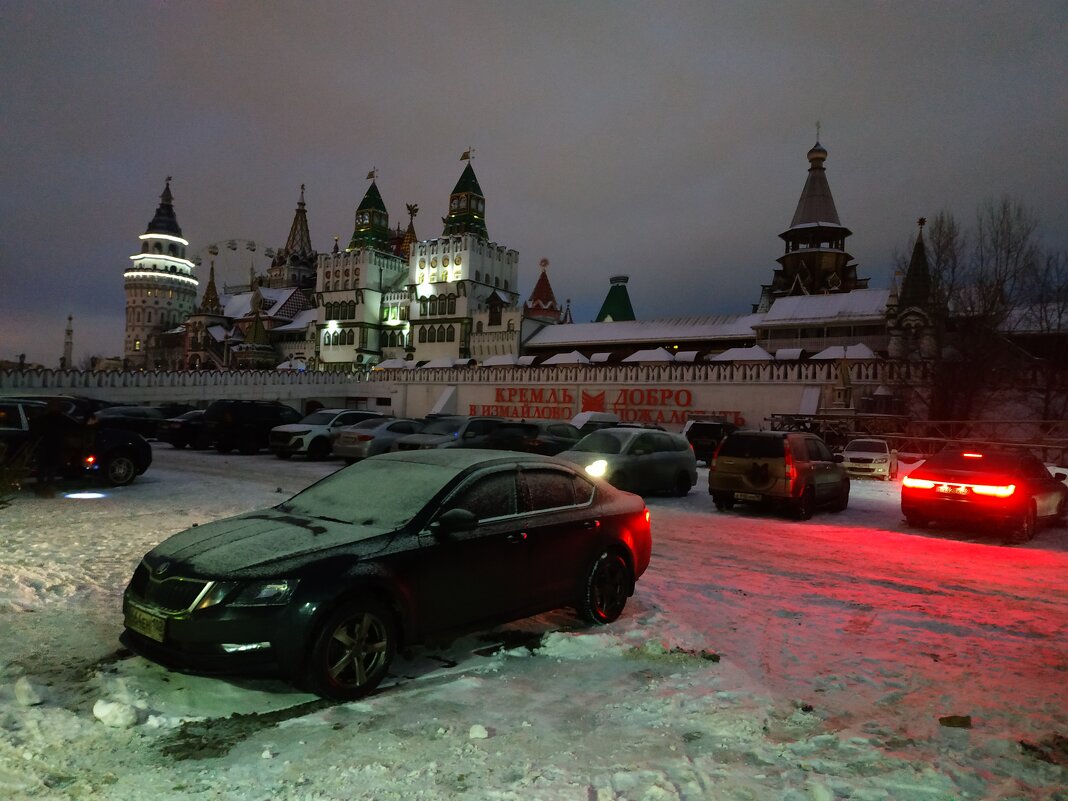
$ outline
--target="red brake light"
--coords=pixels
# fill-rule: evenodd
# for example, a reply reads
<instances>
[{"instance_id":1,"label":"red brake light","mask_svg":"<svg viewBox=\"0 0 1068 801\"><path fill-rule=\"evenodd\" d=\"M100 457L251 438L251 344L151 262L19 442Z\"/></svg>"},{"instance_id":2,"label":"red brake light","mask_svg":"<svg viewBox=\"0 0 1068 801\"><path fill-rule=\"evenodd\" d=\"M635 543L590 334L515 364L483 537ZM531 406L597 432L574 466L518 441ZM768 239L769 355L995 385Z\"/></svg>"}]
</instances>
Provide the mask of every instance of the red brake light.
<instances>
[{"instance_id":1,"label":"red brake light","mask_svg":"<svg viewBox=\"0 0 1068 801\"><path fill-rule=\"evenodd\" d=\"M967 452L963 452L961 455L965 458L979 459L983 458L983 454L979 453Z\"/></svg>"},{"instance_id":2,"label":"red brake light","mask_svg":"<svg viewBox=\"0 0 1068 801\"><path fill-rule=\"evenodd\" d=\"M795 472L794 461L789 443L784 440L785 460L784 474L787 481L792 481L795 477Z\"/></svg>"},{"instance_id":3,"label":"red brake light","mask_svg":"<svg viewBox=\"0 0 1068 801\"><path fill-rule=\"evenodd\" d=\"M91 466L95 463L96 459L94 455L86 456L84 460L87 466Z\"/></svg>"},{"instance_id":4,"label":"red brake light","mask_svg":"<svg viewBox=\"0 0 1068 801\"><path fill-rule=\"evenodd\" d=\"M910 475L903 478L902 482L904 486L917 489L931 489L935 486L935 482L928 480L912 478Z\"/></svg>"},{"instance_id":5,"label":"red brake light","mask_svg":"<svg viewBox=\"0 0 1068 801\"><path fill-rule=\"evenodd\" d=\"M1000 486L988 485L971 485L971 489L975 494L991 496L999 498L1007 498L1014 494L1016 488L1015 485Z\"/></svg>"},{"instance_id":6,"label":"red brake light","mask_svg":"<svg viewBox=\"0 0 1068 801\"><path fill-rule=\"evenodd\" d=\"M650 523L651 519L651 514L649 509L645 507L644 511L644 515L646 523Z\"/></svg>"},{"instance_id":7,"label":"red brake light","mask_svg":"<svg viewBox=\"0 0 1068 801\"><path fill-rule=\"evenodd\" d=\"M710 471L714 471L716 466L717 459L725 441L725 438L720 440L716 446L712 459L709 465ZM691 442L691 449L693 447Z\"/></svg>"},{"instance_id":8,"label":"red brake light","mask_svg":"<svg viewBox=\"0 0 1068 801\"><path fill-rule=\"evenodd\" d=\"M374 439L373 435L365 434L360 434L356 436L358 441L370 441Z\"/></svg>"}]
</instances>

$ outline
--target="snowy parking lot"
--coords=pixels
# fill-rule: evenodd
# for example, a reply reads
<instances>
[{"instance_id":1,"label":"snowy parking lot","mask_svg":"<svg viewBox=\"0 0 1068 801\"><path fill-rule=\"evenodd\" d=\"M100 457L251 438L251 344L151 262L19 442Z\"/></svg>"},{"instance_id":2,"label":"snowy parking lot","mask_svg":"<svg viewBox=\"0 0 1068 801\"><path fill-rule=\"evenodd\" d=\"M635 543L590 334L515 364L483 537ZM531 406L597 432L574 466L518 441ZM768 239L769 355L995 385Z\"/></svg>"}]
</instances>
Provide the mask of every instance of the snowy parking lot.
<instances>
[{"instance_id":1,"label":"snowy parking lot","mask_svg":"<svg viewBox=\"0 0 1068 801\"><path fill-rule=\"evenodd\" d=\"M705 489L707 470L686 498L649 498L654 536L653 561L619 622L591 629L565 609L444 644L423 647L394 664L394 674L378 693L358 703L332 705L273 680L208 678L171 673L119 648L122 590L142 554L168 535L194 524L277 503L341 464L175 450L156 443L152 468L133 484L95 499L41 499L24 490L0 513L0 797L7 799L212 799L329 801L344 799L570 799L578 801L917 799L1068 799L1068 529L1042 529L1030 544L1011 547L969 532L911 531L901 520L897 482L854 481L849 509L800 522L750 509L717 514Z\"/></svg>"}]
</instances>

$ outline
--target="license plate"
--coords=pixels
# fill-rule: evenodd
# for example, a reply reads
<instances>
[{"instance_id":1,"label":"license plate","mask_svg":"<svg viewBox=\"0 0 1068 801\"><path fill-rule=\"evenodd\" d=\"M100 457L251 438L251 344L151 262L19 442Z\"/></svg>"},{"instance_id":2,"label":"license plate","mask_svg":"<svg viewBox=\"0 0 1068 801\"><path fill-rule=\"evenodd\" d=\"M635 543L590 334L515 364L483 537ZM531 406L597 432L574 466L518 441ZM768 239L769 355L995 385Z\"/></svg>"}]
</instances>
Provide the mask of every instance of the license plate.
<instances>
[{"instance_id":1,"label":"license plate","mask_svg":"<svg viewBox=\"0 0 1068 801\"><path fill-rule=\"evenodd\" d=\"M130 629L158 642L164 642L165 621L164 619L133 606L127 606L125 614L125 625Z\"/></svg>"},{"instance_id":2,"label":"license plate","mask_svg":"<svg viewBox=\"0 0 1068 801\"><path fill-rule=\"evenodd\" d=\"M735 492L733 497L737 500L757 502L762 500L762 496L758 494L741 492Z\"/></svg>"},{"instance_id":3,"label":"license plate","mask_svg":"<svg viewBox=\"0 0 1068 801\"><path fill-rule=\"evenodd\" d=\"M940 493L956 495L967 495L967 488L963 486L943 485L939 485L936 491Z\"/></svg>"}]
</instances>

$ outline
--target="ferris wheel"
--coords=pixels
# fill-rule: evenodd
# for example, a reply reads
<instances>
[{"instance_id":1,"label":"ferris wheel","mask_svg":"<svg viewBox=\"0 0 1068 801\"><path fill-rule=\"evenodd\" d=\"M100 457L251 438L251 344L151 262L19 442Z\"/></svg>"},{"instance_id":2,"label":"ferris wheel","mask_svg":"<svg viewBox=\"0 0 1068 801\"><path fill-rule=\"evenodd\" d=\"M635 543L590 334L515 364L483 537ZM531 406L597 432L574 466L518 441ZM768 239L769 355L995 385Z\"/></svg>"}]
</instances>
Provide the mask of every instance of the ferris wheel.
<instances>
[{"instance_id":1,"label":"ferris wheel","mask_svg":"<svg viewBox=\"0 0 1068 801\"><path fill-rule=\"evenodd\" d=\"M225 291L224 286L228 284L248 284L250 268L259 273L264 272L265 268L257 268L254 262L256 253L261 253L263 258L267 259L269 264L276 254L276 250L270 247L264 248L255 240L235 237L216 241L205 245L196 251L191 260L197 267L214 265L218 290ZM206 270L199 273L206 280Z\"/></svg>"}]
</instances>

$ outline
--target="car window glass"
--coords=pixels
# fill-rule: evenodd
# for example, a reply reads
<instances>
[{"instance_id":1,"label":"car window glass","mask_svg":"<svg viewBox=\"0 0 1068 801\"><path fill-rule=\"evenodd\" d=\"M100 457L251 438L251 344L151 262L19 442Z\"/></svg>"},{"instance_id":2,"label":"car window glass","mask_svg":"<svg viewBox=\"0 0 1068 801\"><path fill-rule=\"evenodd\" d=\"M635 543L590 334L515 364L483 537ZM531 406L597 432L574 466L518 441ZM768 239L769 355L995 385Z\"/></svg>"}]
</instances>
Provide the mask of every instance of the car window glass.
<instances>
[{"instance_id":1,"label":"car window glass","mask_svg":"<svg viewBox=\"0 0 1068 801\"><path fill-rule=\"evenodd\" d=\"M461 488L445 505L445 509L461 508L471 512L480 520L513 515L517 512L517 496L514 472L509 471L496 473L477 479Z\"/></svg>"},{"instance_id":2,"label":"car window glass","mask_svg":"<svg viewBox=\"0 0 1068 801\"><path fill-rule=\"evenodd\" d=\"M577 475L573 477L573 488L576 504L583 505L590 503L594 492L594 485L582 477Z\"/></svg>"},{"instance_id":3,"label":"car window glass","mask_svg":"<svg viewBox=\"0 0 1068 801\"><path fill-rule=\"evenodd\" d=\"M1035 458L1025 456L1021 462L1021 472L1024 477L1036 480L1042 480L1051 478L1051 474L1042 462Z\"/></svg>"},{"instance_id":4,"label":"car window glass","mask_svg":"<svg viewBox=\"0 0 1068 801\"><path fill-rule=\"evenodd\" d=\"M782 458L784 454L783 439L779 436L756 436L744 434L735 434L727 437L720 451L721 456L744 458Z\"/></svg>"},{"instance_id":5,"label":"car window glass","mask_svg":"<svg viewBox=\"0 0 1068 801\"><path fill-rule=\"evenodd\" d=\"M526 502L527 510L534 512L571 506L575 503L571 475L566 473L553 470L534 469L522 471L523 479L526 492Z\"/></svg>"},{"instance_id":6,"label":"car window glass","mask_svg":"<svg viewBox=\"0 0 1068 801\"><path fill-rule=\"evenodd\" d=\"M814 461L832 461L831 454L824 444L820 440L814 439L807 439L808 458Z\"/></svg>"},{"instance_id":7,"label":"car window glass","mask_svg":"<svg viewBox=\"0 0 1068 801\"><path fill-rule=\"evenodd\" d=\"M605 432L596 432L589 434L577 443L574 447L575 451L608 454L619 454L621 451L622 443L622 439Z\"/></svg>"},{"instance_id":8,"label":"car window glass","mask_svg":"<svg viewBox=\"0 0 1068 801\"><path fill-rule=\"evenodd\" d=\"M22 425L18 404L0 404L0 428L6 428L21 429Z\"/></svg>"},{"instance_id":9,"label":"car window glass","mask_svg":"<svg viewBox=\"0 0 1068 801\"><path fill-rule=\"evenodd\" d=\"M644 434L635 438L627 452L632 455L640 455L654 452L657 449L655 435L649 434Z\"/></svg>"}]
</instances>

